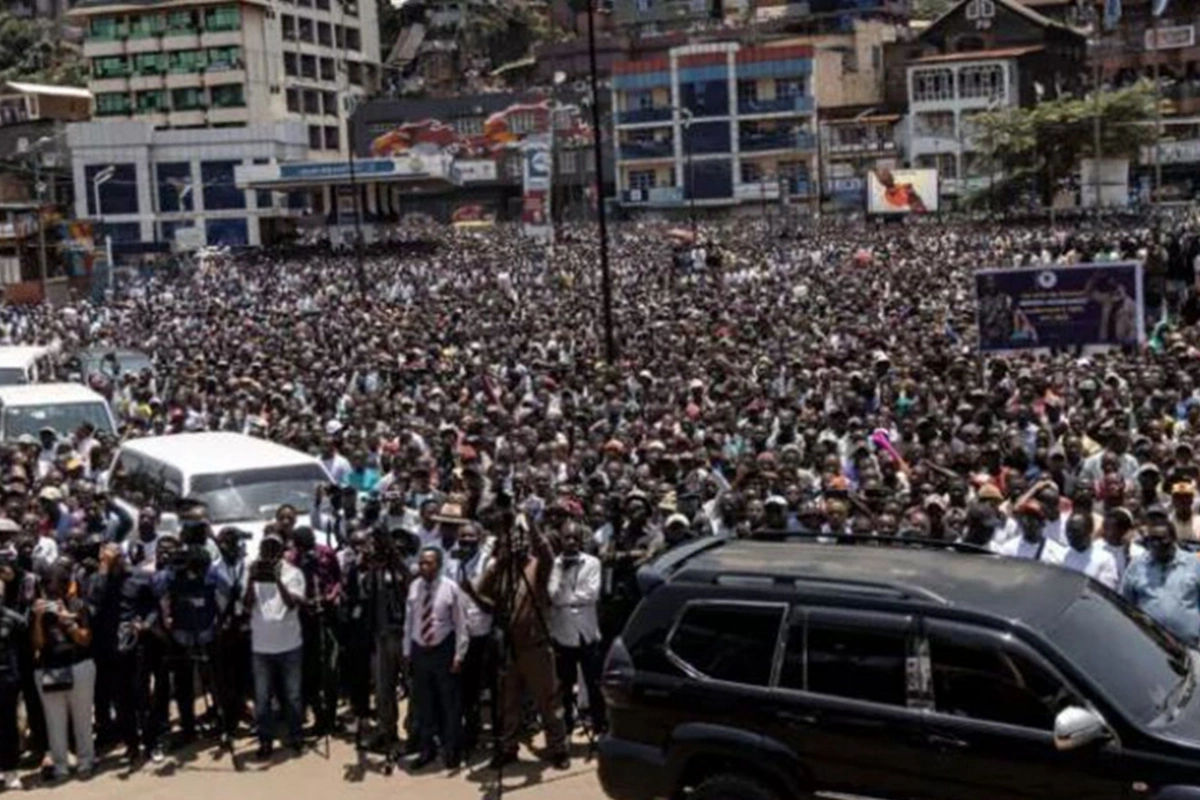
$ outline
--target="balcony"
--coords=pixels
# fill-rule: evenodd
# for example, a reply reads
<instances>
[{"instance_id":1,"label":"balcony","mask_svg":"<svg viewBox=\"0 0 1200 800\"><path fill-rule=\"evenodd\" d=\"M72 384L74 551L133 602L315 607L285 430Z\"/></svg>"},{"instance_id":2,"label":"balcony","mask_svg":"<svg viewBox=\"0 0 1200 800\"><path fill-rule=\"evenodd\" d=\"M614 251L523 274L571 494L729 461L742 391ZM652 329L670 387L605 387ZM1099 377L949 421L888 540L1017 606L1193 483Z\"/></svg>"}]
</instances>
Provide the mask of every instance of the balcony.
<instances>
[{"instance_id":1,"label":"balcony","mask_svg":"<svg viewBox=\"0 0 1200 800\"><path fill-rule=\"evenodd\" d=\"M136 91L159 89L164 86L164 75L160 73L147 73L145 74L136 74L129 79L130 88Z\"/></svg>"},{"instance_id":2,"label":"balcony","mask_svg":"<svg viewBox=\"0 0 1200 800\"><path fill-rule=\"evenodd\" d=\"M658 122L670 122L673 118L674 111L672 107L635 109L617 112L617 124L632 124Z\"/></svg>"},{"instance_id":3,"label":"balcony","mask_svg":"<svg viewBox=\"0 0 1200 800\"><path fill-rule=\"evenodd\" d=\"M619 156L620 160L655 159L670 158L674 156L674 142L669 140L661 142L642 142L621 144L619 148Z\"/></svg>"},{"instance_id":4,"label":"balcony","mask_svg":"<svg viewBox=\"0 0 1200 800\"><path fill-rule=\"evenodd\" d=\"M212 47L222 47L238 45L242 44L243 35L241 30L237 29L230 30L205 31L200 37L200 45L205 48Z\"/></svg>"},{"instance_id":5,"label":"balcony","mask_svg":"<svg viewBox=\"0 0 1200 800\"><path fill-rule=\"evenodd\" d=\"M762 181L736 184L734 188L734 195L736 199L743 201L758 201L763 202L777 200L780 195L780 181L773 179Z\"/></svg>"},{"instance_id":6,"label":"balcony","mask_svg":"<svg viewBox=\"0 0 1200 800\"><path fill-rule=\"evenodd\" d=\"M180 88L196 88L202 86L202 80L200 72L169 72L166 77L166 87L171 89Z\"/></svg>"},{"instance_id":7,"label":"balcony","mask_svg":"<svg viewBox=\"0 0 1200 800\"><path fill-rule=\"evenodd\" d=\"M815 137L810 133L802 131L797 132L789 131L772 131L761 133L750 133L744 132L739 135L739 151L744 152L755 152L779 150L800 151L815 149Z\"/></svg>"},{"instance_id":8,"label":"balcony","mask_svg":"<svg viewBox=\"0 0 1200 800\"><path fill-rule=\"evenodd\" d=\"M828 144L828 152L831 157L867 155L874 155L894 152L897 144L892 140L865 140L858 142L837 142Z\"/></svg>"},{"instance_id":9,"label":"balcony","mask_svg":"<svg viewBox=\"0 0 1200 800\"><path fill-rule=\"evenodd\" d=\"M89 88L94 95L99 94L124 92L128 90L129 86L128 78L124 77L97 77L89 82Z\"/></svg>"},{"instance_id":10,"label":"balcony","mask_svg":"<svg viewBox=\"0 0 1200 800\"><path fill-rule=\"evenodd\" d=\"M622 190L620 194L620 203L627 204L670 205L677 205L684 202L684 191L682 187L654 187L647 189L632 189Z\"/></svg>"},{"instance_id":11,"label":"balcony","mask_svg":"<svg viewBox=\"0 0 1200 800\"><path fill-rule=\"evenodd\" d=\"M169 30L163 33L162 42L162 48L169 51L174 50L193 50L199 48L200 44L200 32L197 30L192 31L184 30Z\"/></svg>"},{"instance_id":12,"label":"balcony","mask_svg":"<svg viewBox=\"0 0 1200 800\"><path fill-rule=\"evenodd\" d=\"M784 97L767 100L740 98L738 104L738 116L770 115L775 114L811 114L814 106L813 97L796 95L791 97Z\"/></svg>"}]
</instances>

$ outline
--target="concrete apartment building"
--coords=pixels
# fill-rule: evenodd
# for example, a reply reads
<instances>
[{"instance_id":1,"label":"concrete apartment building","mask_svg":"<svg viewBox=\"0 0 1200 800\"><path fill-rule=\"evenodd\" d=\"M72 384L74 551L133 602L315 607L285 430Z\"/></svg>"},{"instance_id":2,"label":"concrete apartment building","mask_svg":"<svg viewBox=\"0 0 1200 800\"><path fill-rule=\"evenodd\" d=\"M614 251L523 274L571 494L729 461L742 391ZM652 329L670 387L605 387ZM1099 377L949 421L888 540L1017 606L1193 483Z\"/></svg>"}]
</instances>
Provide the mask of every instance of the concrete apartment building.
<instances>
[{"instance_id":1,"label":"concrete apartment building","mask_svg":"<svg viewBox=\"0 0 1200 800\"><path fill-rule=\"evenodd\" d=\"M237 166L301 160L344 159L350 146L347 123L357 99L366 96L378 78L379 42L374 0L170 0L137 4L119 0L83 0L68 15L85 29L84 54L92 66L89 87L95 97L95 119L67 129L73 155L76 216L102 221L107 235L125 251L164 249L178 238L196 244L258 245L286 231L293 219L330 201L319 193L252 191L236 188L233 171Z\"/></svg>"}]
</instances>

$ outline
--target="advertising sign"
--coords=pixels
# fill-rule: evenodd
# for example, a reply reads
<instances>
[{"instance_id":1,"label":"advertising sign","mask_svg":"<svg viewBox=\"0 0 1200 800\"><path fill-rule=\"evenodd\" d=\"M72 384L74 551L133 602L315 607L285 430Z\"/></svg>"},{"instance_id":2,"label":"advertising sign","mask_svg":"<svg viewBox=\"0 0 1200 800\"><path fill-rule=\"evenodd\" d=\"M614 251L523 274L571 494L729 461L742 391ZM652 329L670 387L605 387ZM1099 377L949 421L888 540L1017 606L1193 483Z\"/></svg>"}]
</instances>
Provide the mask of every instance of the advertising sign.
<instances>
[{"instance_id":1,"label":"advertising sign","mask_svg":"<svg viewBox=\"0 0 1200 800\"><path fill-rule=\"evenodd\" d=\"M535 134L527 137L522 148L523 182L523 198L522 219L524 232L528 235L548 241L552 234L550 195L552 159L550 134Z\"/></svg>"},{"instance_id":2,"label":"advertising sign","mask_svg":"<svg viewBox=\"0 0 1200 800\"><path fill-rule=\"evenodd\" d=\"M1119 346L1140 344L1145 335L1142 263L1113 263L981 271L976 274L977 319L980 351L993 351L1097 345Z\"/></svg>"},{"instance_id":3,"label":"advertising sign","mask_svg":"<svg viewBox=\"0 0 1200 800\"><path fill-rule=\"evenodd\" d=\"M868 214L901 214L933 212L938 210L939 195L937 169L890 169L881 167L871 171L868 178L867 205Z\"/></svg>"}]
</instances>

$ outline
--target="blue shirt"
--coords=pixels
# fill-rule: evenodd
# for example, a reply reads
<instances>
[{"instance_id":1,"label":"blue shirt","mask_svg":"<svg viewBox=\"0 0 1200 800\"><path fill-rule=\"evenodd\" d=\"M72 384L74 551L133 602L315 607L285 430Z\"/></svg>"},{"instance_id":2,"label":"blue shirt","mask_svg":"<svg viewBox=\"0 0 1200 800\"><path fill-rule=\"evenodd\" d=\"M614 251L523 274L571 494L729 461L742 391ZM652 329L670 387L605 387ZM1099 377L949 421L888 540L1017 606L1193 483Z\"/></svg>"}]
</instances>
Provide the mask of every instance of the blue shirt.
<instances>
[{"instance_id":1,"label":"blue shirt","mask_svg":"<svg viewBox=\"0 0 1200 800\"><path fill-rule=\"evenodd\" d=\"M1121 584L1121 594L1140 609L1173 633L1185 643L1194 647L1200 640L1200 563L1196 555L1177 548L1174 558L1166 564L1159 563L1150 553L1141 554L1128 567Z\"/></svg>"}]
</instances>

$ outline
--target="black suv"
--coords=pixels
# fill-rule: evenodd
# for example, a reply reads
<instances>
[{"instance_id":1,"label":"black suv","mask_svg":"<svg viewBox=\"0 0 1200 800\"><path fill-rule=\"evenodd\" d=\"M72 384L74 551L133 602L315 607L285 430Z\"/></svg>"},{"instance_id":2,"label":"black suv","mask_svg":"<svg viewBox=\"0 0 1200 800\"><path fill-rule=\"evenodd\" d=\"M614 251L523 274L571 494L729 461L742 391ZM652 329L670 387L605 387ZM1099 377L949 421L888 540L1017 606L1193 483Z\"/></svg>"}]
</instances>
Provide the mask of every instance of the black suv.
<instances>
[{"instance_id":1,"label":"black suv","mask_svg":"<svg viewBox=\"0 0 1200 800\"><path fill-rule=\"evenodd\" d=\"M820 792L936 800L1018 800L1024 798L1200 800L1200 701L1195 696L1196 654L1104 587L1076 573L1036 563L906 546L860 546L708 540L674 551L638 575L644 598L605 662L604 689L610 711L610 733L600 743L599 780L615 800L688 797L692 800L787 800Z\"/></svg>"}]
</instances>

